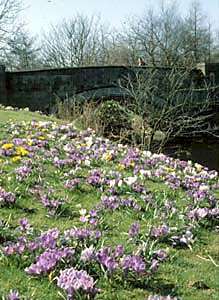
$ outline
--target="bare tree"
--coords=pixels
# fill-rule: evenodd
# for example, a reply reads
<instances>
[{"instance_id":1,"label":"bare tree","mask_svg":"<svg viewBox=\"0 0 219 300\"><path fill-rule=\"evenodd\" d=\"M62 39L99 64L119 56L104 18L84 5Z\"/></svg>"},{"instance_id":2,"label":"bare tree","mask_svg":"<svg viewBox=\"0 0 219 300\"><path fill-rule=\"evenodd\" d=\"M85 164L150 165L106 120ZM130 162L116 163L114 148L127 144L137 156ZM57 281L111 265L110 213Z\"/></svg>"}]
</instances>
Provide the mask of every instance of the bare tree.
<instances>
[{"instance_id":1,"label":"bare tree","mask_svg":"<svg viewBox=\"0 0 219 300\"><path fill-rule=\"evenodd\" d=\"M203 79L202 86L196 86L196 81L195 77L200 75L181 68L146 68L136 73L134 76L127 78L126 83L122 82L121 86L130 96L129 109L139 116L141 121L141 145L150 149L161 151L166 143L177 137L191 136L197 134L203 133L214 134L214 128L210 127L209 119L211 115L210 109L211 107L210 90L208 85ZM156 142L157 134L159 134L159 142Z\"/></svg>"},{"instance_id":2,"label":"bare tree","mask_svg":"<svg viewBox=\"0 0 219 300\"><path fill-rule=\"evenodd\" d=\"M178 57L183 43L182 35L183 31L183 21L181 17L177 14L177 9L174 3L170 6L165 6L163 5L160 7L159 14L156 14L152 8L149 9L143 13L143 15L132 19L127 22L127 27L124 31L124 38L128 43L132 45L133 50L131 51L135 52L135 62L139 56L144 58L144 60L147 64L155 66L158 65L166 65L170 66L174 64L178 61Z\"/></svg>"},{"instance_id":3,"label":"bare tree","mask_svg":"<svg viewBox=\"0 0 219 300\"><path fill-rule=\"evenodd\" d=\"M205 60L209 58L212 40L211 35L211 28L208 23L204 20L200 6L197 1L193 2L188 16L182 17L177 8L177 2L173 1L170 5L164 5L164 1L161 5L158 12L156 12L151 8L147 10L140 16L128 20L126 27L123 32L123 40L125 40L127 45L131 45L134 60L136 64L138 56L143 57L144 61L149 65L158 66L156 65L170 66L195 65L197 62Z\"/></svg>"},{"instance_id":4,"label":"bare tree","mask_svg":"<svg viewBox=\"0 0 219 300\"><path fill-rule=\"evenodd\" d=\"M21 30L14 34L9 38L8 39L5 50L5 62L7 69L14 70L30 70L38 67L41 65L39 56L39 52L40 50L36 45L37 38L35 36L31 36L27 31Z\"/></svg>"},{"instance_id":5,"label":"bare tree","mask_svg":"<svg viewBox=\"0 0 219 300\"><path fill-rule=\"evenodd\" d=\"M114 34L109 36L111 37L108 40L107 47L105 50L106 55L105 56L105 64L108 65L131 65L135 62L134 61L131 55L130 46L123 40L121 38L120 34L114 30Z\"/></svg>"},{"instance_id":6,"label":"bare tree","mask_svg":"<svg viewBox=\"0 0 219 300\"><path fill-rule=\"evenodd\" d=\"M22 8L22 1L20 0L0 0L0 49L1 49L5 46L5 42L6 42L9 35L14 31L16 23L16 19L18 15Z\"/></svg>"},{"instance_id":7,"label":"bare tree","mask_svg":"<svg viewBox=\"0 0 219 300\"><path fill-rule=\"evenodd\" d=\"M219 62L219 32L218 30L215 34L214 44L213 47L211 55L211 58L213 62Z\"/></svg>"},{"instance_id":8,"label":"bare tree","mask_svg":"<svg viewBox=\"0 0 219 300\"><path fill-rule=\"evenodd\" d=\"M104 55L106 48L108 34L100 22L99 18L94 16L90 18L82 15L77 15L69 20L65 20L55 26L52 26L50 31L44 34L44 37L42 43L42 55L45 65L59 67L69 67L93 65L98 65L104 61Z\"/></svg>"},{"instance_id":9,"label":"bare tree","mask_svg":"<svg viewBox=\"0 0 219 300\"><path fill-rule=\"evenodd\" d=\"M206 22L207 17L203 15L201 7L200 2L196 0L194 0L191 4L190 10L188 15L185 20L186 35L185 40L185 45L187 48L189 53L193 60L194 64L203 61L210 61L211 52L211 47L213 43L212 34L211 29L210 22Z\"/></svg>"}]
</instances>

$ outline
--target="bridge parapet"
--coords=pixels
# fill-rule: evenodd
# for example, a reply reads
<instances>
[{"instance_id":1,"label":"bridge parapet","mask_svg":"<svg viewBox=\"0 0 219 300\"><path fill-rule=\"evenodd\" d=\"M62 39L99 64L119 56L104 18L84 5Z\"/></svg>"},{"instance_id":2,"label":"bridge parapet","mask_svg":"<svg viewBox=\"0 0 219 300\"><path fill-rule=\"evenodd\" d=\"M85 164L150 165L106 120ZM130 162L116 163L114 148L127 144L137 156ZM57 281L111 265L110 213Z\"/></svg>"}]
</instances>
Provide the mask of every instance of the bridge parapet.
<instances>
[{"instance_id":1,"label":"bridge parapet","mask_svg":"<svg viewBox=\"0 0 219 300\"><path fill-rule=\"evenodd\" d=\"M0 103L21 108L28 107L32 110L48 111L54 104L56 98L58 97L62 99L70 97L76 93L80 94L84 97L107 97L109 98L125 96L123 91L119 88L118 83L119 80L135 73L139 70L147 70L153 68L149 66L140 67L134 66L106 66L92 67L70 68L40 70L11 72L5 72L5 67L0 65ZM203 74L211 79L215 84L219 84L219 64L199 64L196 69L201 70ZM167 72L171 69L167 67L158 67L157 69L161 72Z\"/></svg>"}]
</instances>

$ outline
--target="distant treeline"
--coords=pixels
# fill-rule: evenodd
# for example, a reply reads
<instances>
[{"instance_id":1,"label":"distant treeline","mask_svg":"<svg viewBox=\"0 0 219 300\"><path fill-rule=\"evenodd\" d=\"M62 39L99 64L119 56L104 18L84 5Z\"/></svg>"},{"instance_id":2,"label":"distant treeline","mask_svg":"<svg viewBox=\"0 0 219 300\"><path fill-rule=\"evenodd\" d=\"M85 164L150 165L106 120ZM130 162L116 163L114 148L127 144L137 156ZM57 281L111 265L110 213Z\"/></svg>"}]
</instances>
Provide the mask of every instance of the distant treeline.
<instances>
[{"instance_id":1,"label":"distant treeline","mask_svg":"<svg viewBox=\"0 0 219 300\"><path fill-rule=\"evenodd\" d=\"M8 70L28 70L40 68L50 68L110 65L136 65L140 58L146 65L155 66L180 66L192 68L199 62L219 62L219 35L211 26L209 17L205 16L198 1L192 1L185 17L178 11L177 3L173 1L170 5L161 5L158 10L146 9L141 15L128 18L119 30L105 25L99 16L86 16L82 14L78 14L53 25L40 36L33 36L19 20L20 13L22 9L22 0L0 0L0 54L1 62L6 65Z\"/></svg>"}]
</instances>

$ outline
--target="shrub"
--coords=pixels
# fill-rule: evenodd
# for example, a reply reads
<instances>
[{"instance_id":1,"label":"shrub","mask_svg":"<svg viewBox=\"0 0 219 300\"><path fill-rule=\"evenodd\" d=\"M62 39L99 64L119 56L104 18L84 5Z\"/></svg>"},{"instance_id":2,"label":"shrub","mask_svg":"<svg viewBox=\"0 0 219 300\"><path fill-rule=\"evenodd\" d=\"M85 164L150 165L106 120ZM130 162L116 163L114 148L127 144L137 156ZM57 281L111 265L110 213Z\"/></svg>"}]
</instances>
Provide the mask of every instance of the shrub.
<instances>
[{"instance_id":1,"label":"shrub","mask_svg":"<svg viewBox=\"0 0 219 300\"><path fill-rule=\"evenodd\" d=\"M116 101L112 100L108 100L100 104L96 110L95 113L96 118L101 126L102 133L103 135L111 137L116 136L120 136L122 131L131 130L132 124L133 113L121 105Z\"/></svg>"}]
</instances>

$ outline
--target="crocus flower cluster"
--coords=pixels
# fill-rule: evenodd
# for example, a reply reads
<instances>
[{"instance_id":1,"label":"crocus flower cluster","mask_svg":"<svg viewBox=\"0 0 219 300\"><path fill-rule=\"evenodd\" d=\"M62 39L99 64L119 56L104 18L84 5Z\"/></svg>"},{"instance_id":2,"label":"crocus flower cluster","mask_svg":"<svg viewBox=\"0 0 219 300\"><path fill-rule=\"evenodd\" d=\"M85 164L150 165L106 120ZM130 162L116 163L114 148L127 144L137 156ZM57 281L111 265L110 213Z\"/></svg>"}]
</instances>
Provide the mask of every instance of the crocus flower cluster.
<instances>
[{"instance_id":1,"label":"crocus flower cluster","mask_svg":"<svg viewBox=\"0 0 219 300\"><path fill-rule=\"evenodd\" d=\"M100 249L97 252L91 245L89 248L85 248L81 253L81 258L79 259L85 263L92 262L90 261L96 262L102 265L107 272L111 274L113 272L117 270L122 267L121 262L122 257L124 256L124 252L125 250L123 245L118 245L113 249L110 247L104 247Z\"/></svg>"},{"instance_id":2,"label":"crocus flower cluster","mask_svg":"<svg viewBox=\"0 0 219 300\"><path fill-rule=\"evenodd\" d=\"M74 250L70 248L63 248L61 249L57 248L53 248L55 249L50 249L45 251L39 256L36 258L36 262L32 264L30 264L32 265L24 270L30 275L38 275L47 273L55 268L58 263L63 259L72 257L74 253Z\"/></svg>"},{"instance_id":3,"label":"crocus flower cluster","mask_svg":"<svg viewBox=\"0 0 219 300\"><path fill-rule=\"evenodd\" d=\"M136 166L135 165L135 163L139 161L140 155L139 150L136 148L129 148L127 152L125 157L120 161L121 165L123 165L127 168Z\"/></svg>"},{"instance_id":4,"label":"crocus flower cluster","mask_svg":"<svg viewBox=\"0 0 219 300\"><path fill-rule=\"evenodd\" d=\"M102 175L100 171L101 170L92 170L88 178L87 177L87 182L92 185L95 186L99 186L101 183L103 179L102 180Z\"/></svg>"},{"instance_id":5,"label":"crocus flower cluster","mask_svg":"<svg viewBox=\"0 0 219 300\"><path fill-rule=\"evenodd\" d=\"M140 206L136 201L136 200L129 198L123 199L116 195L109 195L111 196L106 195L102 195L101 200L101 204L104 210L105 209L113 211L121 207L128 207L134 210L138 211L142 208Z\"/></svg>"},{"instance_id":6,"label":"crocus flower cluster","mask_svg":"<svg viewBox=\"0 0 219 300\"><path fill-rule=\"evenodd\" d=\"M66 291L69 300L71 299L75 299L76 292L77 293L81 293L89 295L95 295L97 291L94 280L86 271L82 270L76 270L74 267L60 271L60 275L57 279L57 286Z\"/></svg>"},{"instance_id":7,"label":"crocus flower cluster","mask_svg":"<svg viewBox=\"0 0 219 300\"><path fill-rule=\"evenodd\" d=\"M168 255L166 251L162 249L158 249L160 250L155 251L153 254L150 264L150 271L153 273L157 271L160 265L160 263L164 262L167 259Z\"/></svg>"},{"instance_id":8,"label":"crocus flower cluster","mask_svg":"<svg viewBox=\"0 0 219 300\"><path fill-rule=\"evenodd\" d=\"M91 261L96 259L96 253L94 248L93 245L88 248L84 248L86 249L82 250L80 258L81 261L85 263L87 262L91 262Z\"/></svg>"},{"instance_id":9,"label":"crocus flower cluster","mask_svg":"<svg viewBox=\"0 0 219 300\"><path fill-rule=\"evenodd\" d=\"M135 272L139 274L143 274L144 273L146 269L146 265L144 261L141 256L135 255L127 255L129 256L125 256L122 261L122 268L123 268L125 272L131 271Z\"/></svg>"},{"instance_id":10,"label":"crocus flower cluster","mask_svg":"<svg viewBox=\"0 0 219 300\"><path fill-rule=\"evenodd\" d=\"M59 209L60 209L63 204L63 201L54 199L50 199L48 195L42 195L41 197L41 201L43 205L47 208L50 215L52 215L56 214Z\"/></svg>"},{"instance_id":11,"label":"crocus flower cluster","mask_svg":"<svg viewBox=\"0 0 219 300\"><path fill-rule=\"evenodd\" d=\"M118 245L115 249L114 252L110 247L106 247L99 250L97 254L97 261L103 265L109 273L111 273L120 268L122 268L127 275L129 271L133 272L139 274L139 275L145 272L146 268L146 264L144 260L141 256L137 255L124 255L124 248L122 245Z\"/></svg>"},{"instance_id":12,"label":"crocus flower cluster","mask_svg":"<svg viewBox=\"0 0 219 300\"><path fill-rule=\"evenodd\" d=\"M0 205L11 205L15 203L16 199L15 195L11 192L7 192L2 188L0 186Z\"/></svg>"},{"instance_id":13,"label":"crocus flower cluster","mask_svg":"<svg viewBox=\"0 0 219 300\"><path fill-rule=\"evenodd\" d=\"M22 255L26 249L27 245L27 241L25 237L19 237L17 242L13 243L12 242L8 243L4 248L3 246L3 253L7 256L16 255L14 254L21 255Z\"/></svg>"},{"instance_id":14,"label":"crocus flower cluster","mask_svg":"<svg viewBox=\"0 0 219 300\"><path fill-rule=\"evenodd\" d=\"M79 178L74 178L76 179L70 179L66 181L65 186L67 189L73 190L78 187L81 181Z\"/></svg>"},{"instance_id":15,"label":"crocus flower cluster","mask_svg":"<svg viewBox=\"0 0 219 300\"><path fill-rule=\"evenodd\" d=\"M100 238L101 236L101 232L99 231L95 231L90 229L84 228L73 228L65 231L64 233L66 240L76 239L81 241L86 240L95 240Z\"/></svg>"},{"instance_id":16,"label":"crocus flower cluster","mask_svg":"<svg viewBox=\"0 0 219 300\"><path fill-rule=\"evenodd\" d=\"M60 231L56 228L52 228L47 231L42 233L37 240L38 243L40 247L42 247L44 249L52 249L57 247L57 241L59 237L60 233Z\"/></svg>"},{"instance_id":17,"label":"crocus flower cluster","mask_svg":"<svg viewBox=\"0 0 219 300\"><path fill-rule=\"evenodd\" d=\"M24 166L22 166L16 169L15 170L16 176L19 181L25 180L30 174L31 174L32 170L30 167Z\"/></svg>"},{"instance_id":18,"label":"crocus flower cluster","mask_svg":"<svg viewBox=\"0 0 219 300\"><path fill-rule=\"evenodd\" d=\"M54 160L54 165L59 168L70 167L75 166L76 163L75 160L69 159L71 158L64 159L60 159L57 157L55 157Z\"/></svg>"},{"instance_id":19,"label":"crocus flower cluster","mask_svg":"<svg viewBox=\"0 0 219 300\"><path fill-rule=\"evenodd\" d=\"M151 236L155 238L159 238L164 237L168 235L170 231L170 228L166 225L162 225L158 227L153 227L151 230Z\"/></svg>"},{"instance_id":20,"label":"crocus flower cluster","mask_svg":"<svg viewBox=\"0 0 219 300\"><path fill-rule=\"evenodd\" d=\"M120 198L117 196L102 196L101 200L102 202L103 207L106 209L113 210L117 209L120 205Z\"/></svg>"},{"instance_id":21,"label":"crocus flower cluster","mask_svg":"<svg viewBox=\"0 0 219 300\"><path fill-rule=\"evenodd\" d=\"M107 271L111 273L116 270L119 266L118 262L116 258L113 254L112 249L109 247L105 247L101 249L100 249L97 254L97 260L101 265L105 267Z\"/></svg>"},{"instance_id":22,"label":"crocus flower cluster","mask_svg":"<svg viewBox=\"0 0 219 300\"><path fill-rule=\"evenodd\" d=\"M174 159L162 154L155 154L125 145L119 145L100 137L96 137L92 130L76 131L72 124L60 125L54 122L43 122L33 121L19 124L8 123L6 139L0 142L0 204L3 208L3 218L9 206L17 201L16 212L22 215L17 228L13 228L14 222L13 214L10 230L13 234L6 235L2 221L0 238L3 244L0 250L8 258L4 261L23 261L28 257L29 265L25 270L28 275L41 277L49 273L57 275L57 286L66 292L68 299L91 298L96 294L100 276L103 287L107 278L111 280L118 279L119 285L124 281L128 285L133 279L139 282L154 276L160 265L167 260L168 255L164 243L177 247L190 247L198 237L197 227L207 224L213 226L219 218L219 210L218 201L214 194L214 189L218 189L218 175L216 171L210 171L200 165ZM46 211L37 207L36 199L40 199L43 206L47 208L51 218L45 222L41 215L42 224L37 229L26 219L27 213L42 214ZM148 300L176 300L173 296L150 295ZM112 246L116 227L116 240L121 237L122 245ZM57 222L57 227L67 229L63 232L56 228L47 228L53 222ZM23 298L15 291L11 291L10 299ZM154 183L165 187L155 191L152 187ZM63 214L57 214L64 203L67 208ZM85 194L88 190L90 199ZM60 193L65 201L60 200ZM77 212L74 214L67 213L71 211ZM14 210L10 207L10 215ZM126 224L130 224L129 229Z\"/></svg>"},{"instance_id":23,"label":"crocus flower cluster","mask_svg":"<svg viewBox=\"0 0 219 300\"><path fill-rule=\"evenodd\" d=\"M11 242L7 243L3 249L4 254L7 256L14 255L14 254L21 255L26 251L31 252L31 253L39 249L53 249L57 247L58 240L59 236L59 232L56 228L48 230L47 232L43 232L40 236L35 238L35 240L28 239L28 238L27 234L31 227L27 219L26 220L25 218L20 220L20 224L19 228L22 234L24 234L19 237L18 237L16 242ZM31 234L30 237L31 239Z\"/></svg>"},{"instance_id":24,"label":"crocus flower cluster","mask_svg":"<svg viewBox=\"0 0 219 300\"><path fill-rule=\"evenodd\" d=\"M203 207L205 208L196 208L188 212L188 218L192 220L196 220L198 221L203 219L208 218L218 219L219 217L219 208L209 208Z\"/></svg>"}]
</instances>

